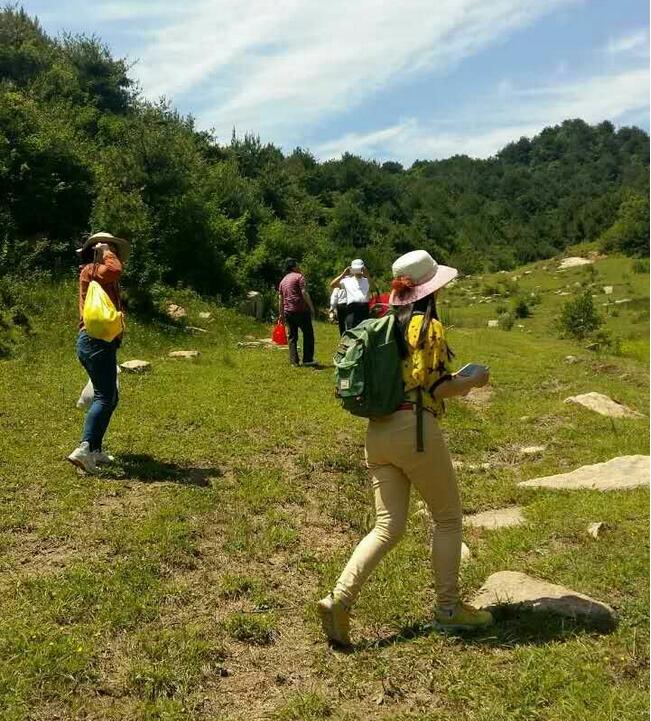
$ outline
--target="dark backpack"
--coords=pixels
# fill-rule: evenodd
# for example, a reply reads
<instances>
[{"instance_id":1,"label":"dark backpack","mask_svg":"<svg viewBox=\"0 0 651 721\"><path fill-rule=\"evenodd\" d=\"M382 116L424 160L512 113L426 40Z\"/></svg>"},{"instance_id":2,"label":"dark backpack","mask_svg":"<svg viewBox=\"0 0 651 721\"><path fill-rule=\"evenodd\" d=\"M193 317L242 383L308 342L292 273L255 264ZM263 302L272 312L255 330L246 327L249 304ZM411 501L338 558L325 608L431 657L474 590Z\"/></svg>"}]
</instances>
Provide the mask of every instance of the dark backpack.
<instances>
[{"instance_id":1,"label":"dark backpack","mask_svg":"<svg viewBox=\"0 0 651 721\"><path fill-rule=\"evenodd\" d=\"M404 389L402 375L402 361L405 351L405 344L394 314L389 314L383 317L365 320L355 327L344 332L334 358L336 387L335 394L341 401L342 407L354 415L369 418L388 415L396 411L404 399Z\"/></svg>"},{"instance_id":2,"label":"dark backpack","mask_svg":"<svg viewBox=\"0 0 651 721\"><path fill-rule=\"evenodd\" d=\"M383 317L365 320L355 327L344 332L334 358L336 387L335 394L341 401L342 407L354 415L369 418L384 416L395 412L405 400L404 382L402 376L402 361L409 353L406 341L393 313L389 313ZM423 433L423 412L422 389L418 387L416 406L417 417L416 442L417 451L422 452L424 448Z\"/></svg>"}]
</instances>

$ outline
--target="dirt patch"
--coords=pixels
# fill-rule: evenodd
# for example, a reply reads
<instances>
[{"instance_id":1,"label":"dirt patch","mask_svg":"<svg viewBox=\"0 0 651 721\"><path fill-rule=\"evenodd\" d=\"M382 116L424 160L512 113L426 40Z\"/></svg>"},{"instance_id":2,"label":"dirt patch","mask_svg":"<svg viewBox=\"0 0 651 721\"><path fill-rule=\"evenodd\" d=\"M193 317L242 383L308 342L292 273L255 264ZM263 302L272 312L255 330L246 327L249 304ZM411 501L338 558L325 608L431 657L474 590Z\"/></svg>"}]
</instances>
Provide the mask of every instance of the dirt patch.
<instances>
[{"instance_id":1,"label":"dirt patch","mask_svg":"<svg viewBox=\"0 0 651 721\"><path fill-rule=\"evenodd\" d=\"M491 401L495 391L488 385L483 387L472 389L467 396L461 398L460 400L464 403L472 407L479 408L487 406Z\"/></svg>"},{"instance_id":2,"label":"dirt patch","mask_svg":"<svg viewBox=\"0 0 651 721\"><path fill-rule=\"evenodd\" d=\"M63 543L55 539L41 537L34 533L14 533L5 538L6 543L0 563L0 586L7 586L11 585L16 576L24 578L58 573L75 561L87 556L89 550L86 544L82 542L79 546Z\"/></svg>"}]
</instances>

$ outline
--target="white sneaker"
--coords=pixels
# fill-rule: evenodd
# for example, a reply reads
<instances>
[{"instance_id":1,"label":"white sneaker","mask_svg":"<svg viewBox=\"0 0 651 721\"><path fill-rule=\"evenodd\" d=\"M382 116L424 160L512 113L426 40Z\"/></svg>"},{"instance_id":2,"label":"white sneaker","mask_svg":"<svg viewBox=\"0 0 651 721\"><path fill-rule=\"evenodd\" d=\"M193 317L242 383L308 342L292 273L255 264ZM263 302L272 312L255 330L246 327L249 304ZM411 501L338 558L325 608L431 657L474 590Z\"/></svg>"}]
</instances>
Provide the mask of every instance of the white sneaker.
<instances>
[{"instance_id":1,"label":"white sneaker","mask_svg":"<svg viewBox=\"0 0 651 721\"><path fill-rule=\"evenodd\" d=\"M107 465L112 463L116 460L114 456L101 451L93 452L96 465Z\"/></svg>"},{"instance_id":2,"label":"white sneaker","mask_svg":"<svg viewBox=\"0 0 651 721\"><path fill-rule=\"evenodd\" d=\"M66 458L74 465L88 473L95 473L99 470L96 465L95 453L90 451L88 442L84 441Z\"/></svg>"}]
</instances>

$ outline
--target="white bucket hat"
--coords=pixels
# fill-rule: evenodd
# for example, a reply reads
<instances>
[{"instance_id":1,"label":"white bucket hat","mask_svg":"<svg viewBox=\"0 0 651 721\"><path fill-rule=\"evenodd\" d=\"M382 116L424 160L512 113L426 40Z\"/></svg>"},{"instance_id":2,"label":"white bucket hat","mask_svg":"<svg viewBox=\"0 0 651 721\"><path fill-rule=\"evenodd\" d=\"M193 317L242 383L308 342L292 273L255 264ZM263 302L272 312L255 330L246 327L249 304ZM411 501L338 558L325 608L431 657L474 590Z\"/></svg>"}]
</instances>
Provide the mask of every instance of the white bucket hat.
<instances>
[{"instance_id":1,"label":"white bucket hat","mask_svg":"<svg viewBox=\"0 0 651 721\"><path fill-rule=\"evenodd\" d=\"M447 266L439 265L426 250L414 250L399 257L392 266L393 282L393 290L390 297L390 304L397 306L407 305L423 298L446 285L458 275L457 269Z\"/></svg>"},{"instance_id":2,"label":"white bucket hat","mask_svg":"<svg viewBox=\"0 0 651 721\"><path fill-rule=\"evenodd\" d=\"M115 245L118 257L122 263L126 263L130 252L130 243L124 239L114 236L110 233L106 232L97 232L86 239L81 248L77 250L77 253L81 254L85 249L98 243L111 243Z\"/></svg>"},{"instance_id":3,"label":"white bucket hat","mask_svg":"<svg viewBox=\"0 0 651 721\"><path fill-rule=\"evenodd\" d=\"M363 260L361 259L356 259L352 261L351 266L351 270L354 272L359 272L364 270L365 265Z\"/></svg>"}]
</instances>

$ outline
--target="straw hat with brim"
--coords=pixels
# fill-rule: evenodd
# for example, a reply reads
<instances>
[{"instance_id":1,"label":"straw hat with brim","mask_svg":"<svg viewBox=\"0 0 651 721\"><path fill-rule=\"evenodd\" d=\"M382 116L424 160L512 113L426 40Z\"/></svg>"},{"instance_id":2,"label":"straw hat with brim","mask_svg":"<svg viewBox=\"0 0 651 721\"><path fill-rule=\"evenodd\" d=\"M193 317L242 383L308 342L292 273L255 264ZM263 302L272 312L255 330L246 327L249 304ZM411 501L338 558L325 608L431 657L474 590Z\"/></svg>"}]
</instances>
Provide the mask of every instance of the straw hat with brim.
<instances>
[{"instance_id":1,"label":"straw hat with brim","mask_svg":"<svg viewBox=\"0 0 651 721\"><path fill-rule=\"evenodd\" d=\"M80 254L86 249L99 243L110 243L114 245L118 256L122 263L126 263L130 252L130 246L129 242L121 238L116 237L109 233L105 232L99 232L92 235L85 240L81 248L76 251Z\"/></svg>"},{"instance_id":2,"label":"straw hat with brim","mask_svg":"<svg viewBox=\"0 0 651 721\"><path fill-rule=\"evenodd\" d=\"M456 277L458 273L457 269L438 264L426 250L415 250L403 255L396 260L391 268L394 279L393 288L389 301L391 305L398 306L411 304L427 296L443 287Z\"/></svg>"}]
</instances>

